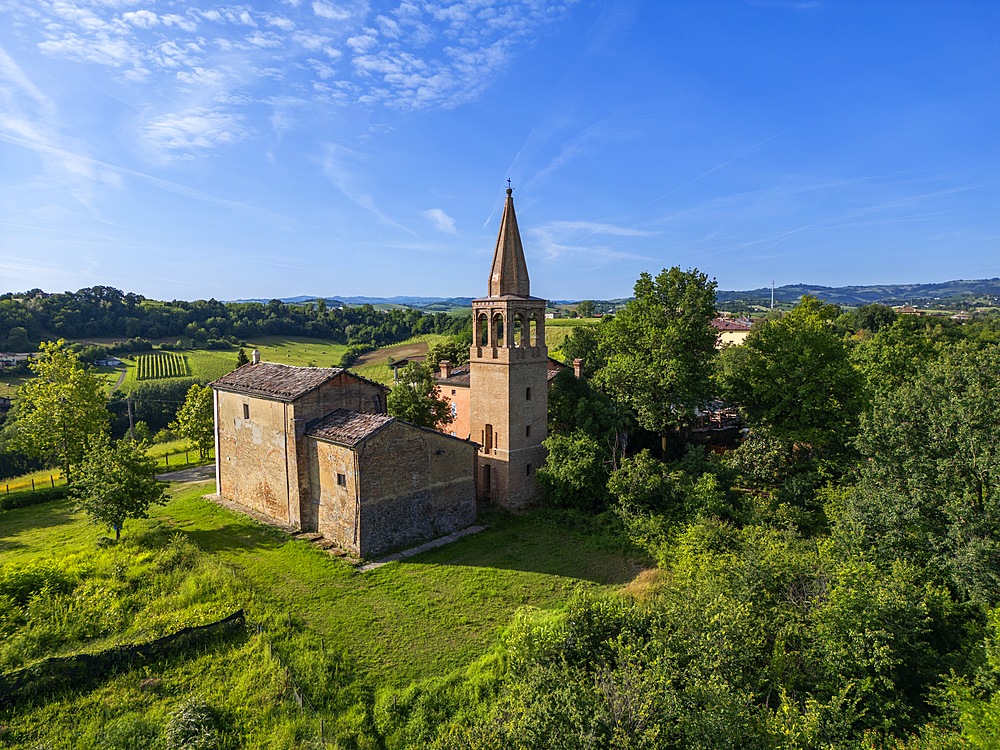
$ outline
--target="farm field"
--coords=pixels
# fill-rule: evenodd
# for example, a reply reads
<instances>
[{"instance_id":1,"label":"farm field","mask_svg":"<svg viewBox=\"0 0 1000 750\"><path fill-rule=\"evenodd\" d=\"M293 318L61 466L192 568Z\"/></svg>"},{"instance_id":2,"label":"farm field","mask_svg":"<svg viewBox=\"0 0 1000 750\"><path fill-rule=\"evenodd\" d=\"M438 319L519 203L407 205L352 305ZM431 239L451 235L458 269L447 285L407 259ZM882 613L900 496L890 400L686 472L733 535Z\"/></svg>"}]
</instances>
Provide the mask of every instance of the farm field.
<instances>
[{"instance_id":1,"label":"farm field","mask_svg":"<svg viewBox=\"0 0 1000 750\"><path fill-rule=\"evenodd\" d=\"M261 352L262 360L284 364L302 366L336 367L347 349L346 345L334 343L326 340L302 337L268 336L249 341L245 348L248 357L255 347ZM226 353L235 364L236 348Z\"/></svg>"},{"instance_id":2,"label":"farm field","mask_svg":"<svg viewBox=\"0 0 1000 750\"><path fill-rule=\"evenodd\" d=\"M393 379L392 371L388 365L388 358L392 357L395 361L405 357L423 357L431 346L445 341L450 337L439 334L425 334L391 346L385 347L361 356L350 369L360 375L376 382L391 386Z\"/></svg>"},{"instance_id":3,"label":"farm field","mask_svg":"<svg viewBox=\"0 0 1000 750\"><path fill-rule=\"evenodd\" d=\"M599 325L601 319L595 318L558 318L545 320L546 336L546 342L550 355L557 359L561 359L561 346L574 329L580 326L586 326Z\"/></svg>"},{"instance_id":4,"label":"farm field","mask_svg":"<svg viewBox=\"0 0 1000 750\"><path fill-rule=\"evenodd\" d=\"M39 658L150 640L186 626L206 624L245 607L251 627L246 636L132 670L56 699L43 699L18 709L14 747L105 747L108 721L128 721L130 732L153 731L183 698L197 693L233 720L227 747L298 747L323 717L329 733L351 734L362 729L374 694L463 669L487 653L520 609L556 610L581 592L607 590L632 581L642 570L641 559L608 549L604 539L565 530L543 514L490 516L487 530L431 552L363 574L314 547L201 498L211 484L173 485L169 504L152 508L148 519L126 523L121 546L102 547L98 541L106 532L92 525L65 500L2 513L0 581L13 570L44 571L68 592L47 608L40 603L29 615L40 619L35 630L28 624L0 645L0 668L6 671ZM315 712L302 715L288 692L289 679L300 685ZM66 605L74 607L71 619L47 619ZM11 708L0 712L0 725L14 726Z\"/></svg>"}]
</instances>

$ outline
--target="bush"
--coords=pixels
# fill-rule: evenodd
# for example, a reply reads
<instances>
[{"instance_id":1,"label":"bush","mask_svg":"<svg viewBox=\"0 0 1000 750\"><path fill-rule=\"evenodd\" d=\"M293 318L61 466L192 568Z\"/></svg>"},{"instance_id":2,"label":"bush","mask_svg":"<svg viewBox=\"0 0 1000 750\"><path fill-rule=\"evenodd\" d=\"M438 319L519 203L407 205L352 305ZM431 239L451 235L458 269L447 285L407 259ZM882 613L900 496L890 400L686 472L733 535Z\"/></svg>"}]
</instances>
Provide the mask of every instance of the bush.
<instances>
[{"instance_id":1,"label":"bush","mask_svg":"<svg viewBox=\"0 0 1000 750\"><path fill-rule=\"evenodd\" d=\"M171 714L167 725L166 736L168 750L212 750L218 746L219 741L217 729L218 718L214 710L201 697L193 696L184 700Z\"/></svg>"},{"instance_id":2,"label":"bush","mask_svg":"<svg viewBox=\"0 0 1000 750\"><path fill-rule=\"evenodd\" d=\"M33 506L67 497L69 488L65 485L57 487L13 492L0 496L0 511Z\"/></svg>"}]
</instances>

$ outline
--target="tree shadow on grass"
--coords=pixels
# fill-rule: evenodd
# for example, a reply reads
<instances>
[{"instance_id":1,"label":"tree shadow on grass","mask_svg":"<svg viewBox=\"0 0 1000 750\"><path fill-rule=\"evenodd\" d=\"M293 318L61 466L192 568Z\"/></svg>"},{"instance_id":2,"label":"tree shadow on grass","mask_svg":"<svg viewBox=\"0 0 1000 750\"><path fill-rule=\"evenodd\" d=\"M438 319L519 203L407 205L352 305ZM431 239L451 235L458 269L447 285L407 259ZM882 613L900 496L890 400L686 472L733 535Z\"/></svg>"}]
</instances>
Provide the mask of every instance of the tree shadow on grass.
<instances>
[{"instance_id":1,"label":"tree shadow on grass","mask_svg":"<svg viewBox=\"0 0 1000 750\"><path fill-rule=\"evenodd\" d=\"M490 528L434 550L407 559L403 563L448 565L499 569L556 576L607 585L620 585L630 582L645 570L656 565L642 552L623 545L621 549L610 548L604 539L562 529L550 524L515 523L511 526Z\"/></svg>"},{"instance_id":2,"label":"tree shadow on grass","mask_svg":"<svg viewBox=\"0 0 1000 750\"><path fill-rule=\"evenodd\" d=\"M287 537L280 537L264 529L260 529L240 523L230 523L216 528L208 529L180 529L186 536L200 548L207 551L220 552L258 550L271 550L276 549L286 542Z\"/></svg>"},{"instance_id":3,"label":"tree shadow on grass","mask_svg":"<svg viewBox=\"0 0 1000 750\"><path fill-rule=\"evenodd\" d=\"M0 539L13 536L25 531L37 529L49 528L73 522L76 511L74 500L60 500L27 507L0 512Z\"/></svg>"}]
</instances>

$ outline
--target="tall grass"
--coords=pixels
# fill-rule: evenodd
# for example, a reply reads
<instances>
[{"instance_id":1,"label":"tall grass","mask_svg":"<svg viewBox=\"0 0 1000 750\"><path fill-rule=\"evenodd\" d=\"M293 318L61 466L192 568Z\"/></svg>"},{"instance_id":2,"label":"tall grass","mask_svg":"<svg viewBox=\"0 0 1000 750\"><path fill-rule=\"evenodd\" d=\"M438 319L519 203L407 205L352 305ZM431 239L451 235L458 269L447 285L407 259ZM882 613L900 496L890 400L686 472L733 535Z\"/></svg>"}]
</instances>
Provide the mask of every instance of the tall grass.
<instances>
[{"instance_id":1,"label":"tall grass","mask_svg":"<svg viewBox=\"0 0 1000 750\"><path fill-rule=\"evenodd\" d=\"M383 731L376 726L376 692L451 673L476 661L496 643L496 634L521 607L560 608L576 591L600 589L632 578L634 565L599 538L565 531L546 516L492 516L490 529L433 552L362 574L318 549L201 499L209 484L174 488L169 504L152 509L149 519L126 523L121 544L113 545L66 501L5 512L0 541L0 633L0 670L11 670L45 657L147 641L187 626L209 623L243 607L252 625L245 637L198 649L109 678L95 687L67 690L50 698L0 710L0 726L8 726L9 746L67 748L164 747L167 730L191 695L201 697L221 748L319 747L319 727L332 747L383 747Z\"/></svg>"}]
</instances>

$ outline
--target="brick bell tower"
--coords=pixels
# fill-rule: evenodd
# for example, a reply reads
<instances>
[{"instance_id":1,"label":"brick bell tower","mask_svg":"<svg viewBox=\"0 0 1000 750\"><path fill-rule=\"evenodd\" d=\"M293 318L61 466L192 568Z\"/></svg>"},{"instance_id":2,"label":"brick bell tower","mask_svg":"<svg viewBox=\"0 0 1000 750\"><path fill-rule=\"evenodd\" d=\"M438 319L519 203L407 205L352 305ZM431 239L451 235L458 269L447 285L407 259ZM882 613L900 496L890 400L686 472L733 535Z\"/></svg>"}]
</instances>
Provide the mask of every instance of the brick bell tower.
<instances>
[{"instance_id":1,"label":"brick bell tower","mask_svg":"<svg viewBox=\"0 0 1000 750\"><path fill-rule=\"evenodd\" d=\"M530 296L528 273L513 204L512 189L507 187L505 204L491 269L487 296L473 301L473 343L470 353L470 421L471 439L480 443L477 483L477 495L480 501L495 503L512 510L524 509L540 496L534 475L545 459L546 452L541 444L547 435L547 348L545 342L545 300Z\"/></svg>"}]
</instances>

